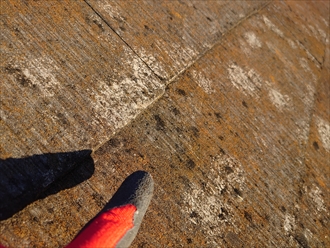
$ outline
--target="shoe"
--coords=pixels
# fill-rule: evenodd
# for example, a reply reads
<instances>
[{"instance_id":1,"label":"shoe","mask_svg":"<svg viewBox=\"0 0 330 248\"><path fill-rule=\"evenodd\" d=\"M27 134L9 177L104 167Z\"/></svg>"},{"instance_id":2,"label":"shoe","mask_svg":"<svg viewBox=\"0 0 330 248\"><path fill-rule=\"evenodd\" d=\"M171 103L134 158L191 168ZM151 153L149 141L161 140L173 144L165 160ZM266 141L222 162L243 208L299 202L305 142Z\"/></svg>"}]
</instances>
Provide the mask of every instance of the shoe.
<instances>
[{"instance_id":1,"label":"shoe","mask_svg":"<svg viewBox=\"0 0 330 248\"><path fill-rule=\"evenodd\" d=\"M92 219L79 233L76 237L66 248L88 248L99 248L104 247L108 248L112 247L119 248L128 248L137 234L143 218L150 203L153 194L154 184L152 177L149 173L142 171L138 171L128 176L111 199L100 212L97 216Z\"/></svg>"}]
</instances>

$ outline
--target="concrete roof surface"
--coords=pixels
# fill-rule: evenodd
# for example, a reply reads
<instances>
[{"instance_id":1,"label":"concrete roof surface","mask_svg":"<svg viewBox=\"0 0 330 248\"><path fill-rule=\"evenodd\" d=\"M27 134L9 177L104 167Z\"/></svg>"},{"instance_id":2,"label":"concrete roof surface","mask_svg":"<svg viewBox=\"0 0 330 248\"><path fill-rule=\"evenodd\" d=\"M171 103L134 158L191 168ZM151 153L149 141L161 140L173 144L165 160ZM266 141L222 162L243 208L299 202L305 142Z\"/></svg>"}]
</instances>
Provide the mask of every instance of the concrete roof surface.
<instances>
[{"instance_id":1,"label":"concrete roof surface","mask_svg":"<svg viewBox=\"0 0 330 248\"><path fill-rule=\"evenodd\" d=\"M27 1L3 0L0 11L1 43L0 66L1 82L0 143L0 244L10 247L62 247L69 243L82 227L102 209L125 178L137 169L150 172L155 182L154 196L132 247L330 247L330 191L330 76L329 1L158 1L154 0L124 1L100 0Z\"/></svg>"}]
</instances>

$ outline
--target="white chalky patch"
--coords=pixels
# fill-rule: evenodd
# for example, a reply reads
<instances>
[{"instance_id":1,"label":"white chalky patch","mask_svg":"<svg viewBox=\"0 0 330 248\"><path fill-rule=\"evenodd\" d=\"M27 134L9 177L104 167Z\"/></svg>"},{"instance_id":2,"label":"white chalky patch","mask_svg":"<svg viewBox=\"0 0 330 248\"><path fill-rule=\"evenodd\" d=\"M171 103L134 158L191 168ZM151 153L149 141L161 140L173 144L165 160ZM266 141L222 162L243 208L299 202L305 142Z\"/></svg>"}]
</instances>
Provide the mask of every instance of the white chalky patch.
<instances>
[{"instance_id":1,"label":"white chalky patch","mask_svg":"<svg viewBox=\"0 0 330 248\"><path fill-rule=\"evenodd\" d=\"M257 89L262 86L262 81L260 76L252 69L246 71L237 65L233 63L231 64L230 64L227 70L228 72L228 77L233 85L238 89L243 91L246 95L247 94L258 96L256 94Z\"/></svg>"},{"instance_id":2,"label":"white chalky patch","mask_svg":"<svg viewBox=\"0 0 330 248\"><path fill-rule=\"evenodd\" d=\"M316 119L317 123L318 133L321 140L324 148L328 151L330 150L330 126L329 122L328 122L323 119L319 117Z\"/></svg>"},{"instance_id":3,"label":"white chalky patch","mask_svg":"<svg viewBox=\"0 0 330 248\"><path fill-rule=\"evenodd\" d=\"M121 12L118 7L114 4L110 5L111 4L106 4L104 5L99 7L102 7L105 11L107 13L113 18L117 19L115 20L120 20L122 22L126 22L125 20L121 14ZM99 4L102 4L102 2L99 2Z\"/></svg>"},{"instance_id":4,"label":"white chalky patch","mask_svg":"<svg viewBox=\"0 0 330 248\"><path fill-rule=\"evenodd\" d=\"M272 30L272 31L278 35L283 38L284 36L283 32L276 27L266 16L263 16L263 19L267 27Z\"/></svg>"},{"instance_id":5,"label":"white chalky patch","mask_svg":"<svg viewBox=\"0 0 330 248\"><path fill-rule=\"evenodd\" d=\"M269 92L269 96L272 102L277 108L281 110L286 107L289 107L291 102L289 96L281 94L280 92L274 89L270 89Z\"/></svg>"},{"instance_id":6,"label":"white chalky patch","mask_svg":"<svg viewBox=\"0 0 330 248\"><path fill-rule=\"evenodd\" d=\"M210 179L204 189L196 184L195 183L191 183L189 191L184 192L183 199L185 204L182 209L183 212L191 216L193 212L194 217L188 219L194 224L200 226L206 235L211 238L220 234L223 233L226 227L226 223L233 222L231 219L236 217L230 214L232 210L232 206L224 201L221 196L223 190L233 193L234 189L244 191L245 185L245 174L241 164L235 159L227 155L219 155L212 159L207 177ZM242 201L244 199L240 196L236 198L234 196L232 200ZM219 215L224 215L224 218L219 218Z\"/></svg>"},{"instance_id":7,"label":"white chalky patch","mask_svg":"<svg viewBox=\"0 0 330 248\"><path fill-rule=\"evenodd\" d=\"M95 85L96 85L96 89L90 92L94 111L98 117L104 119L108 125L112 127L115 130L122 127L128 123L128 121L135 117L140 111L148 106L157 95L155 94L164 88L164 87L159 80L151 76L151 71L147 69L147 68L141 60L137 59L133 59L131 62L133 73L133 77L128 77L119 82L114 81L110 83L107 83L101 80L96 80Z\"/></svg>"},{"instance_id":8,"label":"white chalky patch","mask_svg":"<svg viewBox=\"0 0 330 248\"><path fill-rule=\"evenodd\" d=\"M308 25L309 28L312 32L313 36L317 39L322 42L325 42L327 37L327 35L322 29L321 30L317 24L316 27L312 26L313 25Z\"/></svg>"},{"instance_id":9,"label":"white chalky patch","mask_svg":"<svg viewBox=\"0 0 330 248\"><path fill-rule=\"evenodd\" d=\"M304 231L304 236L309 240L313 239L313 234L307 227Z\"/></svg>"},{"instance_id":10,"label":"white chalky patch","mask_svg":"<svg viewBox=\"0 0 330 248\"><path fill-rule=\"evenodd\" d=\"M300 57L299 62L301 66L305 71L310 72L311 70L306 59L305 58L301 58Z\"/></svg>"},{"instance_id":11,"label":"white chalky patch","mask_svg":"<svg viewBox=\"0 0 330 248\"><path fill-rule=\"evenodd\" d=\"M171 51L165 51L172 59L176 64L178 69L181 71L185 70L185 67L195 59L198 55L198 53L194 50L192 48L188 47L183 48L180 44L174 43L173 43L170 45L174 48L169 50ZM165 46L165 44L163 45L160 44L159 46L160 48ZM179 53L177 51L183 51ZM175 58L180 57L177 59ZM159 43L158 40L157 43Z\"/></svg>"},{"instance_id":12,"label":"white chalky patch","mask_svg":"<svg viewBox=\"0 0 330 248\"><path fill-rule=\"evenodd\" d=\"M54 74L55 70L58 69L52 59L41 57L40 58L29 60L31 61L27 62L26 67L22 71L25 76L31 81L32 85L36 86L40 89L41 93L41 95L46 97L50 97L54 96L55 92L58 88L59 87L59 83L56 78Z\"/></svg>"},{"instance_id":13,"label":"white chalky patch","mask_svg":"<svg viewBox=\"0 0 330 248\"><path fill-rule=\"evenodd\" d=\"M312 82L315 83L317 82L317 78L316 76L311 69L308 62L305 58L300 58L299 61L300 65L304 70L310 74L312 78Z\"/></svg>"},{"instance_id":14,"label":"white chalky patch","mask_svg":"<svg viewBox=\"0 0 330 248\"><path fill-rule=\"evenodd\" d=\"M244 35L245 38L248 44L253 48L260 48L262 46L260 41L255 34L256 33L250 32L246 32Z\"/></svg>"},{"instance_id":15,"label":"white chalky patch","mask_svg":"<svg viewBox=\"0 0 330 248\"><path fill-rule=\"evenodd\" d=\"M286 214L285 217L283 227L286 232L292 232L295 228L296 227L295 222L295 218L289 214Z\"/></svg>"},{"instance_id":16,"label":"white chalky patch","mask_svg":"<svg viewBox=\"0 0 330 248\"><path fill-rule=\"evenodd\" d=\"M328 27L329 25L329 20L324 19L326 18L320 17L324 24Z\"/></svg>"},{"instance_id":17,"label":"white chalky patch","mask_svg":"<svg viewBox=\"0 0 330 248\"><path fill-rule=\"evenodd\" d=\"M297 47L295 43L295 42L288 38L286 38L286 40L292 49L297 49Z\"/></svg>"},{"instance_id":18,"label":"white chalky patch","mask_svg":"<svg viewBox=\"0 0 330 248\"><path fill-rule=\"evenodd\" d=\"M160 62L155 57L150 54L147 53L145 49L141 48L138 53L141 59L152 69L154 73L162 77L167 78L168 75L167 74Z\"/></svg>"},{"instance_id":19,"label":"white chalky patch","mask_svg":"<svg viewBox=\"0 0 330 248\"><path fill-rule=\"evenodd\" d=\"M317 24L317 30L321 39L322 42L327 42L327 35L325 31L320 28L319 27Z\"/></svg>"},{"instance_id":20,"label":"white chalky patch","mask_svg":"<svg viewBox=\"0 0 330 248\"><path fill-rule=\"evenodd\" d=\"M273 45L274 44L268 41L267 41L265 42L267 46L270 50L271 52L276 53L276 47Z\"/></svg>"},{"instance_id":21,"label":"white chalky patch","mask_svg":"<svg viewBox=\"0 0 330 248\"><path fill-rule=\"evenodd\" d=\"M315 26L309 25L308 24L309 29L313 32L312 33L314 36L315 38L317 36L317 32L315 28L313 27Z\"/></svg>"},{"instance_id":22,"label":"white chalky patch","mask_svg":"<svg viewBox=\"0 0 330 248\"><path fill-rule=\"evenodd\" d=\"M188 47L187 46L184 50L185 52L189 57L186 58L193 58L197 57L198 53L194 50Z\"/></svg>"},{"instance_id":23,"label":"white chalky patch","mask_svg":"<svg viewBox=\"0 0 330 248\"><path fill-rule=\"evenodd\" d=\"M238 42L239 40L241 50L247 55L245 56L250 56L252 52L252 51L251 47L247 44L245 40L241 39L238 39Z\"/></svg>"},{"instance_id":24,"label":"white chalky patch","mask_svg":"<svg viewBox=\"0 0 330 248\"><path fill-rule=\"evenodd\" d=\"M301 120L296 122L297 127L296 131L296 135L301 145L305 145L308 140L309 132L309 122L308 124L307 120Z\"/></svg>"},{"instance_id":25,"label":"white chalky patch","mask_svg":"<svg viewBox=\"0 0 330 248\"><path fill-rule=\"evenodd\" d=\"M326 211L326 209L322 195L322 193L320 189L315 185L314 184L309 193L309 195L315 203L316 205L316 209L319 211Z\"/></svg>"},{"instance_id":26,"label":"white chalky patch","mask_svg":"<svg viewBox=\"0 0 330 248\"><path fill-rule=\"evenodd\" d=\"M245 178L243 167L239 161L228 155L218 155L213 159L208 178L215 180L212 182L214 182L219 191L216 193L220 193L226 185L228 188L235 188L242 189L244 188Z\"/></svg>"},{"instance_id":27,"label":"white chalky patch","mask_svg":"<svg viewBox=\"0 0 330 248\"><path fill-rule=\"evenodd\" d=\"M301 27L304 33L308 34L310 37L312 35L309 29L307 29L307 27L305 25L301 24Z\"/></svg>"},{"instance_id":28,"label":"white chalky patch","mask_svg":"<svg viewBox=\"0 0 330 248\"><path fill-rule=\"evenodd\" d=\"M207 78L203 76L201 72L197 72L193 70L192 73L193 76L197 84L208 94L210 94L214 92L213 88L212 87L212 82Z\"/></svg>"}]
</instances>

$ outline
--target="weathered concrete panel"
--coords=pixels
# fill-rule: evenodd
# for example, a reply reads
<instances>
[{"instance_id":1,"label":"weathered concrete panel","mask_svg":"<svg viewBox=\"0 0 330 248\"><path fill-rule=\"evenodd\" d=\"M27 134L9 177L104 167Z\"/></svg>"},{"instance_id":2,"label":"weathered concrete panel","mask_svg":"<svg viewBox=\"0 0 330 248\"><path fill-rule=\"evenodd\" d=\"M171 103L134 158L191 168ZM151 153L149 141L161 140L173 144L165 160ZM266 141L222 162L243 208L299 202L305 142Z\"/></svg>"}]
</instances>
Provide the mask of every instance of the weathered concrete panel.
<instances>
[{"instance_id":1,"label":"weathered concrete panel","mask_svg":"<svg viewBox=\"0 0 330 248\"><path fill-rule=\"evenodd\" d=\"M170 79L184 69L200 56L204 52L214 45L221 36L254 11L267 3L269 1L240 1L236 2L222 1L150 1L122 1L100 0L89 0L87 1L100 15L109 25L139 56L159 77L166 79Z\"/></svg>"},{"instance_id":2,"label":"weathered concrete panel","mask_svg":"<svg viewBox=\"0 0 330 248\"><path fill-rule=\"evenodd\" d=\"M164 89L164 85L133 52L95 13L84 1L63 1L59 2L49 1L6 1L1 3L1 73L2 77L1 102L1 125L7 126L12 130L3 133L2 138L4 145L1 150L1 158L26 156L46 152L64 152L95 147L103 143L117 130L125 125L161 94ZM16 136L21 142L16 143Z\"/></svg>"},{"instance_id":3,"label":"weathered concrete panel","mask_svg":"<svg viewBox=\"0 0 330 248\"><path fill-rule=\"evenodd\" d=\"M95 171L92 177L75 187L64 190L33 203L9 219L1 222L1 244L14 246L25 245L41 247L48 245L52 247L62 246L69 242L85 223L97 213L111 197L124 178L137 169L149 170L155 181L155 195L133 247L243 247L247 244L251 247L329 247L329 163L329 37L322 38L322 32L326 33L329 26L329 3L323 2L319 5L311 3L274 2L245 20L225 35L221 41L168 86L161 97L94 152ZM311 30L300 28L307 24L317 28L319 36L310 34ZM209 7L206 3L198 12L206 16ZM5 131L11 128L11 123L1 126ZM25 76L12 74L12 80ZM75 176L71 173L65 180L70 181ZM135 5L126 8L129 13L131 7L143 8ZM123 38L138 53L135 47ZM18 144L16 149L25 149ZM152 56L159 56L152 50ZM9 86L8 92L15 92ZM30 107L31 114L36 108ZM147 6L154 6L146 1ZM309 14L315 11L316 15Z\"/></svg>"}]
</instances>

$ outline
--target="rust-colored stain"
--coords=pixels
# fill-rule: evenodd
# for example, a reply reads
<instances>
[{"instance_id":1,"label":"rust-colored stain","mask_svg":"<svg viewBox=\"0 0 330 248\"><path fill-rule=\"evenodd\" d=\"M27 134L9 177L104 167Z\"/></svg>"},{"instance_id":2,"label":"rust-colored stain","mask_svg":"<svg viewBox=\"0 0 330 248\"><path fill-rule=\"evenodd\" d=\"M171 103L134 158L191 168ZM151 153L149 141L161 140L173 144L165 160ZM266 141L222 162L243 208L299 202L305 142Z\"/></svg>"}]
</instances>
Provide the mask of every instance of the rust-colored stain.
<instances>
[{"instance_id":1,"label":"rust-colored stain","mask_svg":"<svg viewBox=\"0 0 330 248\"><path fill-rule=\"evenodd\" d=\"M92 170L87 178L82 170L72 171L54 183L38 199L32 199L24 208L0 222L0 243L9 247L62 247L69 243L84 225L97 214L111 197L125 177L137 170L145 170L151 173L155 182L155 193L133 247L329 247L329 220L330 154L329 15L330 7L328 1L303 2L299 1L241 1L237 2L213 1L93 1L8 1L1 4L1 72L3 83L1 91L1 129L0 166L9 158L28 159L34 154L67 153L88 149L92 151L93 169L84 160L76 166ZM7 190L19 188L20 182L13 175L27 173L13 164L13 168L0 175L0 179ZM58 170L52 163L43 178L48 182ZM23 190L14 192L23 199L26 195Z\"/></svg>"}]
</instances>

